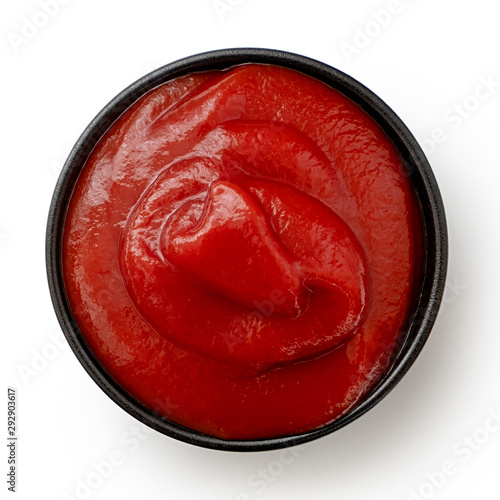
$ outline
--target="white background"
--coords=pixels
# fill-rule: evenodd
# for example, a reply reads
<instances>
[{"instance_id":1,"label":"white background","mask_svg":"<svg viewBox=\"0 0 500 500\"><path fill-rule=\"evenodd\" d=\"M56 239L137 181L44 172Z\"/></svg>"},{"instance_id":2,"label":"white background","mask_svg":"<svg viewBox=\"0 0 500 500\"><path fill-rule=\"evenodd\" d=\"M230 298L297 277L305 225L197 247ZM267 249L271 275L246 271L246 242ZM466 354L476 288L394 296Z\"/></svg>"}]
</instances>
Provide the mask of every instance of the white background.
<instances>
[{"instance_id":1,"label":"white background","mask_svg":"<svg viewBox=\"0 0 500 500\"><path fill-rule=\"evenodd\" d=\"M359 0L355 2L324 0L203 0L143 1L48 0L50 16L43 14L42 0L3 0L1 8L1 64L0 266L2 362L1 435L7 434L7 385L18 388L18 499L119 498L236 499L441 499L499 499L500 433L499 229L500 33L494 0L463 1L443 0ZM44 244L46 217L57 175L72 145L95 114L118 92L144 74L173 60L206 50L245 46L283 49L316 58L349 73L377 93L400 115L427 151L446 205L450 236L450 263L444 303L428 343L404 380L373 410L341 431L288 452L239 454L201 449L140 428L134 419L109 400L86 374L62 337L50 301L45 275ZM2 495L6 491L7 447L1 445Z\"/></svg>"}]
</instances>

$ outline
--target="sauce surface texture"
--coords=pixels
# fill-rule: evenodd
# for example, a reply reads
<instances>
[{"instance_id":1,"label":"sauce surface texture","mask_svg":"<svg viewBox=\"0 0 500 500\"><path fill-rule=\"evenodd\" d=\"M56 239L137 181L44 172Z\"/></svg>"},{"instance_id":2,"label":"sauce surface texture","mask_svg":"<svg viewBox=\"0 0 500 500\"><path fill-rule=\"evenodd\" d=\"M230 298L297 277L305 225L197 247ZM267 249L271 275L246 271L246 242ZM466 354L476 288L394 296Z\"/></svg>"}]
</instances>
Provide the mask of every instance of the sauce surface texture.
<instances>
[{"instance_id":1,"label":"sauce surface texture","mask_svg":"<svg viewBox=\"0 0 500 500\"><path fill-rule=\"evenodd\" d=\"M358 403L383 375L408 317L420 256L421 227L418 206L398 153L383 131L366 113L339 92L304 74L278 66L249 64L222 71L193 73L163 84L139 99L110 127L90 155L78 179L68 208L63 243L63 268L65 284L73 314L91 350L116 381L144 405L179 425L225 439L250 439L276 437L307 431L334 421Z\"/></svg>"}]
</instances>

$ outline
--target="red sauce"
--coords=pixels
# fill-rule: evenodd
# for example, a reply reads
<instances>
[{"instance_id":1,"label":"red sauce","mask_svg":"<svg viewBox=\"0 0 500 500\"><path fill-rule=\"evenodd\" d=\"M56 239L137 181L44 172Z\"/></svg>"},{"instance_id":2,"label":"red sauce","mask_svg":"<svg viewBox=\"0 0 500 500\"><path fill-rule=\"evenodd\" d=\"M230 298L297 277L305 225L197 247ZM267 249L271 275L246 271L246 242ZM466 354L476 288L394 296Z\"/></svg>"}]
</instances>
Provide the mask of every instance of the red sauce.
<instances>
[{"instance_id":1,"label":"red sauce","mask_svg":"<svg viewBox=\"0 0 500 500\"><path fill-rule=\"evenodd\" d=\"M407 319L419 256L420 223L416 201L395 148L376 123L345 96L311 77L277 66L249 64L222 71L195 73L167 82L141 98L114 123L94 149L77 182L68 210L63 246L65 283L73 313L91 349L110 374L140 402L173 422L224 439L249 439L281 436L306 431L330 423L356 405L383 375Z\"/></svg>"}]
</instances>

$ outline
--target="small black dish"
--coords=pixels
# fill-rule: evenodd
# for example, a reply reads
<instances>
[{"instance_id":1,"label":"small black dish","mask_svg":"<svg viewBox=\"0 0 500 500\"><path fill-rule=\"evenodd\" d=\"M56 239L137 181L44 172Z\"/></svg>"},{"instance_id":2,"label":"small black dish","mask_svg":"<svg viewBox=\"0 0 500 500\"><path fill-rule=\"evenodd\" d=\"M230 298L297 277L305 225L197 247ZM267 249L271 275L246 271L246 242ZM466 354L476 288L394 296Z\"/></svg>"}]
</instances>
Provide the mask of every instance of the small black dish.
<instances>
[{"instance_id":1,"label":"small black dish","mask_svg":"<svg viewBox=\"0 0 500 500\"><path fill-rule=\"evenodd\" d=\"M447 264L447 232L444 208L437 183L425 155L416 140L398 116L376 95L353 78L338 70L315 60L291 53L267 49L240 48L208 52L188 57L159 68L129 86L108 104L87 127L69 155L55 189L48 219L46 246L46 260L49 286L55 311L63 331L73 351L90 376L109 397L138 420L164 434L189 443L209 448L231 451L257 451L282 448L307 442L338 430L362 415L384 398L401 379L416 359L429 335L437 314L444 290ZM102 135L121 113L143 95L164 82L188 73L225 68L244 63L264 63L287 67L299 71L324 82L342 93L356 103L377 122L394 144L400 154L421 206L425 238L424 245L425 256L420 287L416 294L410 320L387 372L374 389L351 411L331 424L298 435L256 440L223 440L188 429L167 420L144 406L118 385L102 366L87 345L73 316L66 296L62 273L61 243L66 211L75 183L90 153Z\"/></svg>"}]
</instances>

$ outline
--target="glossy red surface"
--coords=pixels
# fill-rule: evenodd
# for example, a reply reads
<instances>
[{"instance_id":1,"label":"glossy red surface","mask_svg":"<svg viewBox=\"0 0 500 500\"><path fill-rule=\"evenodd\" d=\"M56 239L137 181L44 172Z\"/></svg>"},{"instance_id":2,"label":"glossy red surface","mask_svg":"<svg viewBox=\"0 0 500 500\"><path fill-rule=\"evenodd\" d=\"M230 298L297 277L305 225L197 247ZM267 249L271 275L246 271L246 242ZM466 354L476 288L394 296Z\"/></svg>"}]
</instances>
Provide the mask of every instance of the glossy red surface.
<instances>
[{"instance_id":1,"label":"glossy red surface","mask_svg":"<svg viewBox=\"0 0 500 500\"><path fill-rule=\"evenodd\" d=\"M370 117L337 91L301 73L275 66L248 64L227 70L193 74L167 82L140 99L113 124L92 152L74 189L67 216L63 246L65 283L73 313L90 347L117 382L147 407L188 428L227 439L253 439L295 434L329 423L351 409L382 376L407 319L419 258L420 226L419 211L402 164L393 145Z\"/></svg>"}]
</instances>

